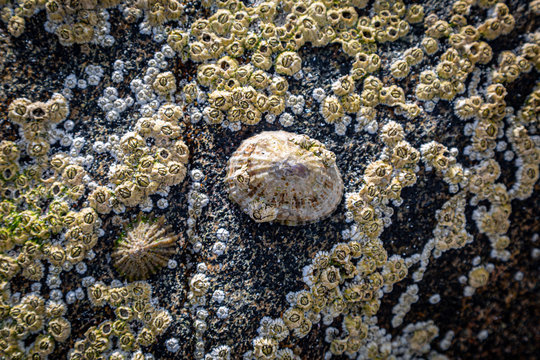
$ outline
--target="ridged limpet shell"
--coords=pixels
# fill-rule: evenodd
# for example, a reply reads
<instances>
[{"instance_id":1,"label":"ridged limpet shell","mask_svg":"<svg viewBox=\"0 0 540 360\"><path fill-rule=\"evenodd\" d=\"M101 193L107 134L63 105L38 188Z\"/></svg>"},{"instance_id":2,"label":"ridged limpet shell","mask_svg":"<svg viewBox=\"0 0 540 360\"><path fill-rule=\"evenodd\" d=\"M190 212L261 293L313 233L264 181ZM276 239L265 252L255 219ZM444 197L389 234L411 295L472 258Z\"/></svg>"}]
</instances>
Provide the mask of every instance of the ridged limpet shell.
<instances>
[{"instance_id":1,"label":"ridged limpet shell","mask_svg":"<svg viewBox=\"0 0 540 360\"><path fill-rule=\"evenodd\" d=\"M322 143L307 136L281 131L266 131L245 140L234 153L228 163L226 182L229 186L229 195L255 222L269 222L273 221L288 225L296 225L318 221L330 215L340 203L343 192L343 182L335 161L335 154L325 148Z\"/></svg>"}]
</instances>

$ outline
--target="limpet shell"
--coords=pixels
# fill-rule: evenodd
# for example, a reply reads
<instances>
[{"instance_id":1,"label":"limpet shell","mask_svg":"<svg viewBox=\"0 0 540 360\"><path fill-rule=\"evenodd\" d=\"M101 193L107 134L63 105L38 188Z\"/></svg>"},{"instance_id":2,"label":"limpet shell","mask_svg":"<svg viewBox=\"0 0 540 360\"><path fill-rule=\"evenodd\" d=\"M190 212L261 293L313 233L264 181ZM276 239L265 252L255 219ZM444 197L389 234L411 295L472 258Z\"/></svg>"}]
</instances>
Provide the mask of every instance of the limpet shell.
<instances>
[{"instance_id":1,"label":"limpet shell","mask_svg":"<svg viewBox=\"0 0 540 360\"><path fill-rule=\"evenodd\" d=\"M245 140L233 154L228 163L226 183L229 187L229 197L240 206L255 222L277 222L288 225L297 225L318 221L330 215L340 203L343 192L343 182L335 161L335 154L325 148L322 143L307 136L281 131L266 131Z\"/></svg>"}]
</instances>

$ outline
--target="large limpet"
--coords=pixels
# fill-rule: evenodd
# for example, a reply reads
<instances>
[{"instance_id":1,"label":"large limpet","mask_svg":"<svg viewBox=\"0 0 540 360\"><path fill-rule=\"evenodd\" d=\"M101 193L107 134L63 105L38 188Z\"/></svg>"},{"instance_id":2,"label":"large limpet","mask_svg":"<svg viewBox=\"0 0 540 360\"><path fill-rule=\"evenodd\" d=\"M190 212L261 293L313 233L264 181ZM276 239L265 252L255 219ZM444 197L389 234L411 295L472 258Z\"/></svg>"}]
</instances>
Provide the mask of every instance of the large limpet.
<instances>
[{"instance_id":1,"label":"large limpet","mask_svg":"<svg viewBox=\"0 0 540 360\"><path fill-rule=\"evenodd\" d=\"M340 203L343 192L343 182L335 161L335 154L325 148L322 143L307 136L281 131L267 131L254 136L244 141L234 153L228 163L226 182L229 186L229 195L255 222L269 222L273 221L289 225L297 225L317 221L330 215Z\"/></svg>"}]
</instances>

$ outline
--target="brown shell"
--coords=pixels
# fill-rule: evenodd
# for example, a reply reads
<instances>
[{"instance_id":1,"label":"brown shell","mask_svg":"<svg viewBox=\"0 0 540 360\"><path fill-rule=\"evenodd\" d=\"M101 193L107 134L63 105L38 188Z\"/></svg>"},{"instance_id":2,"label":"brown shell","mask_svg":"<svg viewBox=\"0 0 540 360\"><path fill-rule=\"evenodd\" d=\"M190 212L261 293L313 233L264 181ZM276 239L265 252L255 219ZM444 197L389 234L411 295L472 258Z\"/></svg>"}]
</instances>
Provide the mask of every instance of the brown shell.
<instances>
[{"instance_id":1,"label":"brown shell","mask_svg":"<svg viewBox=\"0 0 540 360\"><path fill-rule=\"evenodd\" d=\"M254 136L244 141L229 160L226 182L229 186L229 196L253 219L258 222L274 221L288 225L296 225L317 221L330 215L340 203L343 192L343 182L335 161L335 154L327 150L323 144L306 136L282 131L267 131Z\"/></svg>"}]
</instances>

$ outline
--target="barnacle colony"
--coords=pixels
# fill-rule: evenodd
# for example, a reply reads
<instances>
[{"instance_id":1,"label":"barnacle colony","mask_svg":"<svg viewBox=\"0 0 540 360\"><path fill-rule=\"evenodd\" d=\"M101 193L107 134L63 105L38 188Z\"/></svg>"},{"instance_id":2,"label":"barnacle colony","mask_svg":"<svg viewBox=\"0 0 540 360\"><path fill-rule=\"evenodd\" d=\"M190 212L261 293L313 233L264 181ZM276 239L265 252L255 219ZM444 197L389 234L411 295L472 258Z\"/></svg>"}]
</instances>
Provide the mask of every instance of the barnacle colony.
<instances>
[{"instance_id":1,"label":"barnacle colony","mask_svg":"<svg viewBox=\"0 0 540 360\"><path fill-rule=\"evenodd\" d=\"M274 221L289 225L294 225L317 221L331 214L341 201L343 190L343 182L335 161L335 154L326 149L322 143L307 136L280 131L263 132L244 141L229 160L226 182L229 186L229 195L255 222L267 222Z\"/></svg>"},{"instance_id":2,"label":"barnacle colony","mask_svg":"<svg viewBox=\"0 0 540 360\"><path fill-rule=\"evenodd\" d=\"M518 283L531 274L529 265L540 257L538 238L534 216L534 197L516 212L516 201L532 197L539 177L540 33L533 22L540 13L540 1L477 0L427 1L377 0L200 0L0 0L0 71L0 107L20 130L0 122L0 181L0 359L88 359L135 360L167 358L259 360L344 357L362 359L411 358L448 359L441 353L453 345L448 357L502 356L501 350L524 356L537 352L527 318L517 319L530 305L531 280L512 285L502 271L522 269L512 278ZM203 122L237 131L248 126L258 130L262 121L287 128L304 110L310 121L294 124L299 131L316 131L323 120L351 145L364 139L347 130L355 122L355 132L368 132L378 155L368 165L357 152L344 159L350 180L340 220L330 227L293 232L299 261L277 261L268 269L264 264L267 257L249 245L239 251L224 251L253 231L253 223L229 223L229 209L217 209L205 192L214 182L221 163L208 164L209 151L218 151L217 133ZM187 212L188 255L176 275L152 279L158 297L153 297L149 283L131 280L149 277L159 266L177 267L170 233L135 242L128 236L120 238L109 262L95 265L96 252L110 251L111 227L129 218L136 209L150 212L155 205L167 216L182 221ZM286 178L296 190L310 174L324 180L328 169L288 162L272 166L266 149L259 163L250 160L240 178L253 215L277 221L283 204L291 195L286 186L273 205L255 187L250 193L253 176L271 190ZM268 286L269 296L261 296L257 284L274 282L283 275L295 282L300 272L290 264L305 264L297 291L281 294L287 286ZM452 302L457 280L463 287L463 296L481 298ZM57 92L48 99L26 99L27 88L38 94ZM182 182L189 171L188 195L177 197ZM74 46L73 56L58 50L56 38L61 46ZM448 307L455 305L462 316L448 318ZM271 300L277 319L263 315ZM331 235L314 243L313 230ZM162 309L157 307L161 296L173 300ZM306 204L310 214L324 205ZM408 235L395 233L405 221ZM304 184L301 188L315 195L317 189ZM497 327L496 317L507 318L511 320ZM134 229L150 228L150 223L136 223ZM442 278L444 286L424 286ZM261 320L255 336L250 323ZM287 203L290 212L304 205ZM239 133L231 133L228 141L237 141ZM97 105L103 114L92 111L98 93ZM42 25L51 36L35 31ZM279 304L285 294L288 309ZM110 263L120 274L107 271ZM269 260L285 254L272 252ZM212 164L203 172L195 167ZM488 260L486 240L492 247ZM205 206L215 211L207 217ZM261 171L249 173L256 164Z\"/></svg>"}]
</instances>

